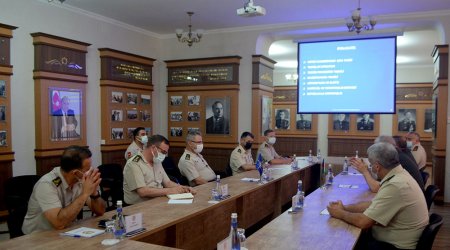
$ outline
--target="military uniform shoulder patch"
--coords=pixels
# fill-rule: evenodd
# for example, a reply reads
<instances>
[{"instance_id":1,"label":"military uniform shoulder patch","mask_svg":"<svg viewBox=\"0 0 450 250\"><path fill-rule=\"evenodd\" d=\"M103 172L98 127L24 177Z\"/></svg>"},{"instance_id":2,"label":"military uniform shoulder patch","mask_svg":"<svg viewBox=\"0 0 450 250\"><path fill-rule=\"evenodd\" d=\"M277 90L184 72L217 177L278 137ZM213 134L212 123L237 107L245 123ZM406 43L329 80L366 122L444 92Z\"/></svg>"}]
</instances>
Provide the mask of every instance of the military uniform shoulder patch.
<instances>
[{"instance_id":1,"label":"military uniform shoulder patch","mask_svg":"<svg viewBox=\"0 0 450 250\"><path fill-rule=\"evenodd\" d=\"M186 160L190 160L190 154L186 154L185 159Z\"/></svg>"},{"instance_id":2,"label":"military uniform shoulder patch","mask_svg":"<svg viewBox=\"0 0 450 250\"><path fill-rule=\"evenodd\" d=\"M131 159L132 154L131 156L131 152L128 152L127 155L128 160L130 157Z\"/></svg>"},{"instance_id":3,"label":"military uniform shoulder patch","mask_svg":"<svg viewBox=\"0 0 450 250\"><path fill-rule=\"evenodd\" d=\"M60 177L58 177L52 180L52 181L55 186L58 187L61 185L62 181Z\"/></svg>"},{"instance_id":4,"label":"military uniform shoulder patch","mask_svg":"<svg viewBox=\"0 0 450 250\"><path fill-rule=\"evenodd\" d=\"M237 152L240 153L243 151L240 149L239 148Z\"/></svg>"},{"instance_id":5,"label":"military uniform shoulder patch","mask_svg":"<svg viewBox=\"0 0 450 250\"><path fill-rule=\"evenodd\" d=\"M134 162L138 162L143 158L139 155L135 155L137 156L133 157L132 161Z\"/></svg>"},{"instance_id":6,"label":"military uniform shoulder patch","mask_svg":"<svg viewBox=\"0 0 450 250\"><path fill-rule=\"evenodd\" d=\"M417 151L418 150L418 146L414 147L412 151Z\"/></svg>"}]
</instances>

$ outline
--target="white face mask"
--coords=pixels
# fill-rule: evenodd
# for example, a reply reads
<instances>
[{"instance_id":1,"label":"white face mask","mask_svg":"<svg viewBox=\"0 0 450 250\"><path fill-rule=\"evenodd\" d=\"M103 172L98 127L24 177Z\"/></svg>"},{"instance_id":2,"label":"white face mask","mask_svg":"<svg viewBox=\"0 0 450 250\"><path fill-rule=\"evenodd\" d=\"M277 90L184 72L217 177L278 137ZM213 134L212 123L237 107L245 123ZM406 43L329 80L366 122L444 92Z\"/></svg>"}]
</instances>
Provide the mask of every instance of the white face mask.
<instances>
[{"instance_id":1,"label":"white face mask","mask_svg":"<svg viewBox=\"0 0 450 250\"><path fill-rule=\"evenodd\" d=\"M268 143L272 145L276 143L276 137L269 137L268 142Z\"/></svg>"},{"instance_id":2,"label":"white face mask","mask_svg":"<svg viewBox=\"0 0 450 250\"><path fill-rule=\"evenodd\" d=\"M407 144L407 148L410 149L414 146L413 145L412 141L407 141L406 144Z\"/></svg>"},{"instance_id":3,"label":"white face mask","mask_svg":"<svg viewBox=\"0 0 450 250\"><path fill-rule=\"evenodd\" d=\"M166 157L166 155L157 151L157 156L153 156L153 162L156 163L162 163Z\"/></svg>"},{"instance_id":4,"label":"white face mask","mask_svg":"<svg viewBox=\"0 0 450 250\"><path fill-rule=\"evenodd\" d=\"M203 144L197 144L195 149L194 150L195 153L201 153L203 149Z\"/></svg>"},{"instance_id":5,"label":"white face mask","mask_svg":"<svg viewBox=\"0 0 450 250\"><path fill-rule=\"evenodd\" d=\"M141 136L137 139L144 145L146 145L148 141L148 137L146 136Z\"/></svg>"}]
</instances>

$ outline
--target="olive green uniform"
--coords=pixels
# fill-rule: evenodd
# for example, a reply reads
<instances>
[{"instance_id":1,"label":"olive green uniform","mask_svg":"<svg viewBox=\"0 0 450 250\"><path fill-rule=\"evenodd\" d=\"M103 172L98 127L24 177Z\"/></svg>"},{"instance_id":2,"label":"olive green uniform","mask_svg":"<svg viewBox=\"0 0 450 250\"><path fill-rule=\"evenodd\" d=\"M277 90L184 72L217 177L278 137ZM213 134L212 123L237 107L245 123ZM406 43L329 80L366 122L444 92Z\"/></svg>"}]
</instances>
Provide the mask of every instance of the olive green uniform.
<instances>
[{"instance_id":1,"label":"olive green uniform","mask_svg":"<svg viewBox=\"0 0 450 250\"><path fill-rule=\"evenodd\" d=\"M277 159L281 157L276 153L276 152L273 146L272 146L266 142L263 142L260 146L258 150L258 155L261 154L262 156L263 161L268 162L274 159Z\"/></svg>"},{"instance_id":2,"label":"olive green uniform","mask_svg":"<svg viewBox=\"0 0 450 250\"><path fill-rule=\"evenodd\" d=\"M196 154L189 151L185 149L185 150L179 161L178 166L181 174L187 178L191 187L196 185L193 180L200 177L207 181L213 181L216 177L215 173L207 163L201 154Z\"/></svg>"},{"instance_id":3,"label":"olive green uniform","mask_svg":"<svg viewBox=\"0 0 450 250\"><path fill-rule=\"evenodd\" d=\"M240 173L245 171L241 166L248 164L254 164L254 162L251 153L251 149L247 150L246 150L241 146L243 145L238 145L232 152L230 158L230 166L233 172L233 175Z\"/></svg>"}]
</instances>

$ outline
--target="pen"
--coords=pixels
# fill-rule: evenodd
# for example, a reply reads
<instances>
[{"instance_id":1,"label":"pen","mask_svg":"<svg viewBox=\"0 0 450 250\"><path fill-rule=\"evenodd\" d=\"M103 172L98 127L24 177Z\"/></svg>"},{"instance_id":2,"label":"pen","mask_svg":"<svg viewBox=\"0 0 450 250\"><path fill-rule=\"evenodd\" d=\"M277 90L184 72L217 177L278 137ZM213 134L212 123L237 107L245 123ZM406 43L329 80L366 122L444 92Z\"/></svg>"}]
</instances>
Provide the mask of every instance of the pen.
<instances>
[{"instance_id":1,"label":"pen","mask_svg":"<svg viewBox=\"0 0 450 250\"><path fill-rule=\"evenodd\" d=\"M81 235L74 234L70 234L60 233L61 236L68 236L76 238L81 238Z\"/></svg>"}]
</instances>

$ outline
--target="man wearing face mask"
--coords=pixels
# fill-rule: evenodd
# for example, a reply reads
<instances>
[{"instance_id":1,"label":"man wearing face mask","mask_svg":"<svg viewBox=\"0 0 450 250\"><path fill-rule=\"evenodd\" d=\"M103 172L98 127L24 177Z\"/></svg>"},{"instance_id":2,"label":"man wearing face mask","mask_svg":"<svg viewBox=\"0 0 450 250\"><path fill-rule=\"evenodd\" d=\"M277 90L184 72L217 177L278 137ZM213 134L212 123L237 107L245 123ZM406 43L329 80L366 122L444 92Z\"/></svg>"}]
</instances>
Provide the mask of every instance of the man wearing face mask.
<instances>
[{"instance_id":1,"label":"man wearing face mask","mask_svg":"<svg viewBox=\"0 0 450 250\"><path fill-rule=\"evenodd\" d=\"M252 157L251 150L254 138L253 134L249 132L243 132L240 138L240 144L235 148L231 154L230 159L230 166L234 175L246 171L255 170L256 168Z\"/></svg>"},{"instance_id":2,"label":"man wearing face mask","mask_svg":"<svg viewBox=\"0 0 450 250\"><path fill-rule=\"evenodd\" d=\"M275 164L288 164L292 163L293 159L294 158L288 157L283 157L279 155L278 155L273 146L275 144L276 140L276 136L274 131L270 129L269 129L265 131L264 130L265 141L260 146L258 150L258 154L257 155L261 154L263 159L263 161L267 162L272 165Z\"/></svg>"},{"instance_id":3,"label":"man wearing face mask","mask_svg":"<svg viewBox=\"0 0 450 250\"><path fill-rule=\"evenodd\" d=\"M216 176L214 172L200 153L203 149L203 145L201 133L198 131L192 131L187 134L186 140L186 146L185 150L178 163L178 167L182 175L188 179L190 186L194 186L204 184L210 181L215 180Z\"/></svg>"},{"instance_id":4,"label":"man wearing face mask","mask_svg":"<svg viewBox=\"0 0 450 250\"><path fill-rule=\"evenodd\" d=\"M133 141L128 147L125 153L125 159L127 160L138 153L138 152L142 152L143 148L143 144L146 144L147 142L148 137L146 136L146 132L144 127L137 127L137 128L133 130L132 135L133 133Z\"/></svg>"},{"instance_id":5,"label":"man wearing face mask","mask_svg":"<svg viewBox=\"0 0 450 250\"><path fill-rule=\"evenodd\" d=\"M426 167L427 155L425 150L421 144L420 143L420 135L416 132L409 132L406 137L407 139L407 147L410 149L413 156L420 170L422 170Z\"/></svg>"},{"instance_id":6,"label":"man wearing face mask","mask_svg":"<svg viewBox=\"0 0 450 250\"><path fill-rule=\"evenodd\" d=\"M63 229L70 225L76 218L86 203L96 215L102 215L105 211L105 203L100 197L98 193L98 188L101 181L100 174L97 169L91 171L91 153L89 149L77 146L69 146L64 151L61 158L61 166L55 168L50 172L45 175L36 183L28 204L28 210L22 226L22 230L25 234L29 234L33 232L54 229Z\"/></svg>"},{"instance_id":7,"label":"man wearing face mask","mask_svg":"<svg viewBox=\"0 0 450 250\"><path fill-rule=\"evenodd\" d=\"M158 135L154 135L148 138L148 143L144 145L144 150L128 160L123 170L124 178L123 188L124 192L124 199L127 204L135 204L149 199L154 197L163 196L170 194L188 193L189 192L195 194L195 191L189 187L183 186L180 185L171 181L167 175L162 165L162 162L168 154L169 146L169 141L164 136Z\"/></svg>"},{"instance_id":8,"label":"man wearing face mask","mask_svg":"<svg viewBox=\"0 0 450 250\"><path fill-rule=\"evenodd\" d=\"M420 187L407 171L400 166L397 151L393 145L386 143L376 143L368 148L367 152L369 161L372 167L372 171L381 179L380 188L378 192L372 201L367 201L349 205L344 205L340 200L329 203L327 208L331 216L363 229L371 228L371 234L366 242L368 246L362 246L361 249L415 249L423 230L429 222L428 210L424 195L420 195Z\"/></svg>"}]
</instances>

